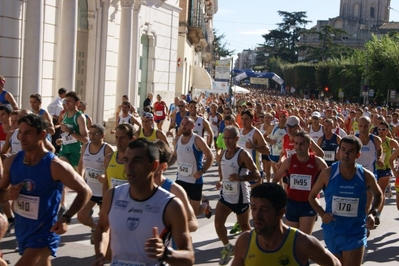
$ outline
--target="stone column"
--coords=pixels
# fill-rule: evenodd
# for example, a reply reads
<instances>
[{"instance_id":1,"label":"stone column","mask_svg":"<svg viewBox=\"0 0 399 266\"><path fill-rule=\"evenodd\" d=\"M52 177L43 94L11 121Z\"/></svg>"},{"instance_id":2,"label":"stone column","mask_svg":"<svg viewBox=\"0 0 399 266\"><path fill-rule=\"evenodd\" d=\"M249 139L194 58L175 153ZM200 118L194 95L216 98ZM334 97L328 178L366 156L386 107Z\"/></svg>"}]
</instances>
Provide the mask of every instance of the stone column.
<instances>
[{"instance_id":1,"label":"stone column","mask_svg":"<svg viewBox=\"0 0 399 266\"><path fill-rule=\"evenodd\" d=\"M132 77L131 84L132 90L130 91L131 95L130 95L132 99L131 102L134 106L140 106L140 103L138 102L139 96L138 98L139 93L138 88L139 84L138 83L140 79L139 75L140 71L140 64L139 66L140 57L139 50L141 46L141 38L140 21L139 12L140 14L141 5L143 4L143 0L135 0L133 8L133 29L131 58L132 58L131 65L132 63L131 72L131 79Z\"/></svg>"},{"instance_id":2,"label":"stone column","mask_svg":"<svg viewBox=\"0 0 399 266\"><path fill-rule=\"evenodd\" d=\"M63 0L61 8L61 19L58 42L58 45L60 45L60 52L57 58L57 67L58 71L57 76L57 90L62 87L63 87L69 91L73 91L75 88L76 62L77 38L77 0Z\"/></svg>"},{"instance_id":3,"label":"stone column","mask_svg":"<svg viewBox=\"0 0 399 266\"><path fill-rule=\"evenodd\" d=\"M118 61L117 73L116 92L116 101L115 106L117 106L121 103L121 99L124 94L129 96L131 80L130 76L131 70L131 64L132 34L132 8L134 0L120 0L121 8L122 8L121 13L120 31L119 38Z\"/></svg>"},{"instance_id":4,"label":"stone column","mask_svg":"<svg viewBox=\"0 0 399 266\"><path fill-rule=\"evenodd\" d=\"M21 104L22 108L26 108L30 109L30 95L32 94L41 92L42 78L43 39L44 19L44 0L30 0L26 2L26 16L25 25L24 44L23 61L22 84L22 96Z\"/></svg>"}]
</instances>

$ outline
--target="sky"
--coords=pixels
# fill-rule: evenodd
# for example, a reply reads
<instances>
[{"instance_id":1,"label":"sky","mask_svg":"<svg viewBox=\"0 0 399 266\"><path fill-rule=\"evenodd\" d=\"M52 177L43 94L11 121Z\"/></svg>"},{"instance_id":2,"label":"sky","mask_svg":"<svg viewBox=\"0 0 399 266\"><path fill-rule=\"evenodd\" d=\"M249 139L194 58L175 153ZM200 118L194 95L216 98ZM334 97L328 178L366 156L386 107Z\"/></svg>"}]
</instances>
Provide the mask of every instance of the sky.
<instances>
[{"instance_id":1,"label":"sky","mask_svg":"<svg viewBox=\"0 0 399 266\"><path fill-rule=\"evenodd\" d=\"M292 12L307 11L307 20L313 21L307 24L308 29L317 24L317 20L325 20L339 16L340 0L247 0L218 0L218 10L213 19L213 26L216 30L218 35L225 34L225 41L229 50L235 50L235 55L245 49L254 49L258 44L263 43L262 35L269 31L277 28L276 24L282 22L282 18L278 15L277 11L285 11ZM390 16L390 21L399 21L399 1L391 1L391 6L394 10L391 9Z\"/></svg>"}]
</instances>

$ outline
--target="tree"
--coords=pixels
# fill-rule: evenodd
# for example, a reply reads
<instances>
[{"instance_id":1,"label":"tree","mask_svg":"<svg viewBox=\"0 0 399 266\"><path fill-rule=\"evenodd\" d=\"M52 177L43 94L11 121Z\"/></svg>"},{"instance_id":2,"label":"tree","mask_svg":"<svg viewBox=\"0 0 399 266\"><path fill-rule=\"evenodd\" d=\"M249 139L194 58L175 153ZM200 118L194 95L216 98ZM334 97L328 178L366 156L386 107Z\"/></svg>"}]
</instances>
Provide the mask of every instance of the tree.
<instances>
[{"instance_id":1,"label":"tree","mask_svg":"<svg viewBox=\"0 0 399 266\"><path fill-rule=\"evenodd\" d=\"M338 40L341 41L343 36L347 34L347 32L343 30L334 28L330 25L326 25L321 27L321 31L317 31L312 29L301 32L304 36L309 35L317 35L319 42L319 46L302 46L303 49L306 50L307 55L306 57L306 61L323 61L334 58L338 58L342 56L347 56L353 54L353 49L341 44L337 43Z\"/></svg>"},{"instance_id":2,"label":"tree","mask_svg":"<svg viewBox=\"0 0 399 266\"><path fill-rule=\"evenodd\" d=\"M224 37L225 39L225 34L218 35L216 30L213 30L214 39L213 44L213 56L215 60L218 60L225 57L229 57L234 54L235 50L229 50L227 47L227 42L223 41Z\"/></svg>"},{"instance_id":3,"label":"tree","mask_svg":"<svg viewBox=\"0 0 399 266\"><path fill-rule=\"evenodd\" d=\"M265 39L265 41L260 50L264 53L268 53L270 57L278 57L287 62L292 63L296 63L298 60L298 43L301 33L305 30L305 26L311 21L306 20L306 11L294 12L278 11L278 15L282 17L283 22L277 24L278 28L270 31L270 32L261 36ZM261 54L259 57L259 62L261 59Z\"/></svg>"}]
</instances>

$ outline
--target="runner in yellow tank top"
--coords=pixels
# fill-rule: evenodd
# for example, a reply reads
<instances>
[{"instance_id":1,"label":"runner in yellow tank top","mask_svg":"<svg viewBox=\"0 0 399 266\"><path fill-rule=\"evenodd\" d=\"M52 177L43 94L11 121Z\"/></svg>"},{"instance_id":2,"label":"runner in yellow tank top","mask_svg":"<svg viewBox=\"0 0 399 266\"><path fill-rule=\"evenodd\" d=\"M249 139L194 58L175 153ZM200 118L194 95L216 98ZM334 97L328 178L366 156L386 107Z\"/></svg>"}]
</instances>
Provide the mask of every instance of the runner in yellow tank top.
<instances>
[{"instance_id":1,"label":"runner in yellow tank top","mask_svg":"<svg viewBox=\"0 0 399 266\"><path fill-rule=\"evenodd\" d=\"M284 215L287 201L287 195L283 188L279 185L271 183L264 183L253 188L251 192L251 208L254 225L254 230L242 233L236 242L234 259L231 265L236 266L243 265L247 266L270 265L309 265L309 259L320 265L341 265L340 261L330 252L314 237L306 234L297 229L291 228L283 224L282 219Z\"/></svg>"},{"instance_id":2,"label":"runner in yellow tank top","mask_svg":"<svg viewBox=\"0 0 399 266\"><path fill-rule=\"evenodd\" d=\"M168 143L166 136L164 132L155 128L154 125L154 118L153 114L146 112L144 112L142 118L141 117L142 123L142 128L140 128L140 130L136 132L135 137L138 138L144 138L148 140L149 141L155 141L158 139L163 141L166 143Z\"/></svg>"},{"instance_id":3,"label":"runner in yellow tank top","mask_svg":"<svg viewBox=\"0 0 399 266\"><path fill-rule=\"evenodd\" d=\"M130 124L119 124L115 129L115 139L117 150L112 153L107 155L104 159L105 170L105 180L102 191L104 195L107 190L116 186L127 182L126 176L124 170L124 160L123 162L124 155L130 141L135 139L135 131L134 127Z\"/></svg>"}]
</instances>

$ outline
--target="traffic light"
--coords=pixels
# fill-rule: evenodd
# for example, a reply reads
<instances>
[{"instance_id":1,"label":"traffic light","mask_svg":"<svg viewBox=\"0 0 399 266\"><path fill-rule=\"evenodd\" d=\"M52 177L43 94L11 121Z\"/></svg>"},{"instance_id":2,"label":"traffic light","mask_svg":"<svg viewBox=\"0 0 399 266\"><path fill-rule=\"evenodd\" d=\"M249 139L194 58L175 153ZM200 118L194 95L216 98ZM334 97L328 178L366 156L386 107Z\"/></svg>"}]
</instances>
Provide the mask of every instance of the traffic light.
<instances>
[{"instance_id":1,"label":"traffic light","mask_svg":"<svg viewBox=\"0 0 399 266\"><path fill-rule=\"evenodd\" d=\"M329 88L327 86L324 88L325 92L328 92L329 90Z\"/></svg>"}]
</instances>

